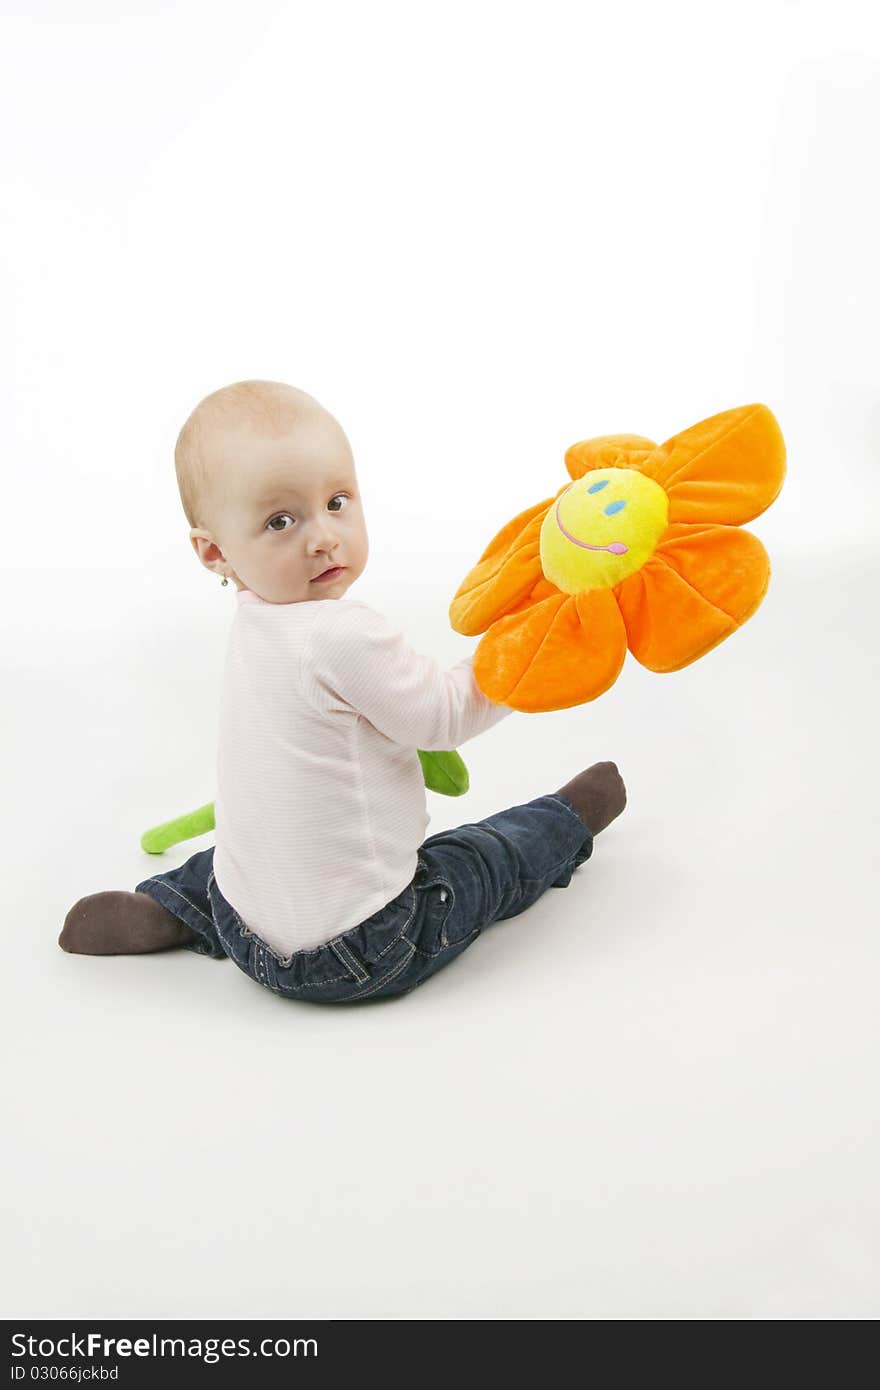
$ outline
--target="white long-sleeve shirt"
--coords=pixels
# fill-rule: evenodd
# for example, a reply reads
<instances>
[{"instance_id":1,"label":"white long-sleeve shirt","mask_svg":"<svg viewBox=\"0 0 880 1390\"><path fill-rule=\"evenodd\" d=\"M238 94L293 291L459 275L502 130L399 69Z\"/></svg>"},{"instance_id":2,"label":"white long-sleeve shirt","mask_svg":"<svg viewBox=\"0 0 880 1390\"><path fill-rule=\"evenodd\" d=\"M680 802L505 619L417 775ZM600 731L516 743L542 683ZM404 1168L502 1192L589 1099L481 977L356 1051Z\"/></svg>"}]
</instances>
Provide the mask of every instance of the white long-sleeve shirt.
<instances>
[{"instance_id":1,"label":"white long-sleeve shirt","mask_svg":"<svg viewBox=\"0 0 880 1390\"><path fill-rule=\"evenodd\" d=\"M429 821L423 772L417 750L454 750L514 711L485 697L475 682L472 654L447 670L415 650L382 615L361 601L346 599L273 604L249 590L240 590L229 638L221 696L216 785L214 874L219 890L247 925L282 956L322 944L364 920L400 894L413 878Z\"/></svg>"}]
</instances>

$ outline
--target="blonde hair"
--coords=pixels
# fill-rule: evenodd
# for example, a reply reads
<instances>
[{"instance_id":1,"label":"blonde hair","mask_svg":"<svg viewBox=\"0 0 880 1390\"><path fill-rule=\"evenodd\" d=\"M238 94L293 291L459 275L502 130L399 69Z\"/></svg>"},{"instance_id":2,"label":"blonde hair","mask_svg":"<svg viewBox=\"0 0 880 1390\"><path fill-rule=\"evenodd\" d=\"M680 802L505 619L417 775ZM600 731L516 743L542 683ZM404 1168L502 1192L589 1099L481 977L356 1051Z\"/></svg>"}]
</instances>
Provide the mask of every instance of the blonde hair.
<instances>
[{"instance_id":1,"label":"blonde hair","mask_svg":"<svg viewBox=\"0 0 880 1390\"><path fill-rule=\"evenodd\" d=\"M263 435L275 435L318 411L327 414L317 400L307 393L285 383L262 380L246 380L223 387L203 398L192 411L180 431L175 445L174 458L178 488L184 512L191 528L210 529L208 505L223 481L218 475L216 455L211 446L223 430L244 425Z\"/></svg>"}]
</instances>

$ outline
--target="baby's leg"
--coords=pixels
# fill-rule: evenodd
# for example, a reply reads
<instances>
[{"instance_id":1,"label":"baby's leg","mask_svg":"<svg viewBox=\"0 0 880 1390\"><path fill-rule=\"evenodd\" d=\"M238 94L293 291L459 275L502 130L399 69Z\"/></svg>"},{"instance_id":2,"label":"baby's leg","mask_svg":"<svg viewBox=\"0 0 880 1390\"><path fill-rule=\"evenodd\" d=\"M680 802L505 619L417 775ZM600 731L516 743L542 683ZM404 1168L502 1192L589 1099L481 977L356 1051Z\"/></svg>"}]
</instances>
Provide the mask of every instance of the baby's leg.
<instances>
[{"instance_id":1,"label":"baby's leg","mask_svg":"<svg viewBox=\"0 0 880 1390\"><path fill-rule=\"evenodd\" d=\"M625 808L625 787L614 763L599 763L585 770L559 790L491 815L480 822L465 824L429 837L421 846L415 884L418 891L418 909L409 934L417 954L406 978L396 982L396 991L406 992L445 966L470 946L486 926L522 913L552 887L567 888L575 870L592 855L594 838Z\"/></svg>"},{"instance_id":2,"label":"baby's leg","mask_svg":"<svg viewBox=\"0 0 880 1390\"><path fill-rule=\"evenodd\" d=\"M197 934L155 900L143 893L110 890L86 896L77 901L67 914L58 943L67 952L99 955L146 953L185 945L198 939Z\"/></svg>"}]
</instances>

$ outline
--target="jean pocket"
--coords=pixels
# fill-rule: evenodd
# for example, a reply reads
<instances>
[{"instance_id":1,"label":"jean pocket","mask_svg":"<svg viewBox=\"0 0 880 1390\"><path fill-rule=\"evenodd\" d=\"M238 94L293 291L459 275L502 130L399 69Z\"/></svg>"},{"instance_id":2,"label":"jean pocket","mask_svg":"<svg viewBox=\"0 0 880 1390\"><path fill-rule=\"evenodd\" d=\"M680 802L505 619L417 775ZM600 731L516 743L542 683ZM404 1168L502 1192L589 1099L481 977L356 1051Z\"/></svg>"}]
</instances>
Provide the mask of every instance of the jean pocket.
<instances>
[{"instance_id":1,"label":"jean pocket","mask_svg":"<svg viewBox=\"0 0 880 1390\"><path fill-rule=\"evenodd\" d=\"M354 986L340 1002L355 1002L382 994L396 992L394 986L398 984L402 985L408 968L415 954L415 946L405 937L401 937L393 949L383 956L381 967L373 967L369 978L365 983Z\"/></svg>"},{"instance_id":2,"label":"jean pocket","mask_svg":"<svg viewBox=\"0 0 880 1390\"><path fill-rule=\"evenodd\" d=\"M369 918L330 941L328 946L344 959L356 981L363 983L367 977L374 977L383 970L386 964L397 959L399 944L408 932L416 915L417 901L416 889L411 881L401 893Z\"/></svg>"},{"instance_id":3,"label":"jean pocket","mask_svg":"<svg viewBox=\"0 0 880 1390\"><path fill-rule=\"evenodd\" d=\"M406 933L415 916L417 901L414 887L411 882L397 897L364 921L311 950L302 950L282 961L269 950L268 985L287 996L322 1002L353 1002L382 990L405 970L415 951Z\"/></svg>"},{"instance_id":4,"label":"jean pocket","mask_svg":"<svg viewBox=\"0 0 880 1390\"><path fill-rule=\"evenodd\" d=\"M398 982L402 985L407 969L415 954L415 948L407 938L402 936L383 955L380 964L361 968L359 963L355 966L348 965L348 953L344 952L347 969L346 973L333 980L307 980L295 985L284 982L276 976L274 982L275 992L310 1002L327 1004L336 1003L352 1003L386 993L395 993L394 985ZM334 952L334 958L342 965L342 958Z\"/></svg>"},{"instance_id":5,"label":"jean pocket","mask_svg":"<svg viewBox=\"0 0 880 1390\"><path fill-rule=\"evenodd\" d=\"M455 904L455 891L447 879L435 878L419 889L420 907L413 930L413 939L417 948L422 955L433 958L446 949L454 942L453 915Z\"/></svg>"},{"instance_id":6,"label":"jean pocket","mask_svg":"<svg viewBox=\"0 0 880 1390\"><path fill-rule=\"evenodd\" d=\"M406 974L407 968L415 954L415 947L410 938L410 931L416 918L420 898L412 881L399 895L373 916L331 941L328 946L349 969L352 979L345 991L346 999L339 1002L352 1002L385 992L398 979Z\"/></svg>"}]
</instances>

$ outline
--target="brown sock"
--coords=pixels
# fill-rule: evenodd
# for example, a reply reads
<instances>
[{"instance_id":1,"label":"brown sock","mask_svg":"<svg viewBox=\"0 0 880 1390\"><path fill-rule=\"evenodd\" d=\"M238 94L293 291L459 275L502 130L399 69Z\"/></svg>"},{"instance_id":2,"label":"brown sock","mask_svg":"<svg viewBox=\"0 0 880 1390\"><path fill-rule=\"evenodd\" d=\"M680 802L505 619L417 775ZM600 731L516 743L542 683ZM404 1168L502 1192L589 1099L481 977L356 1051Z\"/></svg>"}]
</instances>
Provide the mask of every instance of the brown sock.
<instances>
[{"instance_id":1,"label":"brown sock","mask_svg":"<svg viewBox=\"0 0 880 1390\"><path fill-rule=\"evenodd\" d=\"M197 934L147 894L119 890L109 890L86 896L77 901L67 914L58 943L66 952L99 955L147 953L179 946L197 939Z\"/></svg>"},{"instance_id":2,"label":"brown sock","mask_svg":"<svg viewBox=\"0 0 880 1390\"><path fill-rule=\"evenodd\" d=\"M572 804L580 817L595 836L623 811L626 804L626 789L615 763L608 761L595 764L580 773L556 792Z\"/></svg>"}]
</instances>

